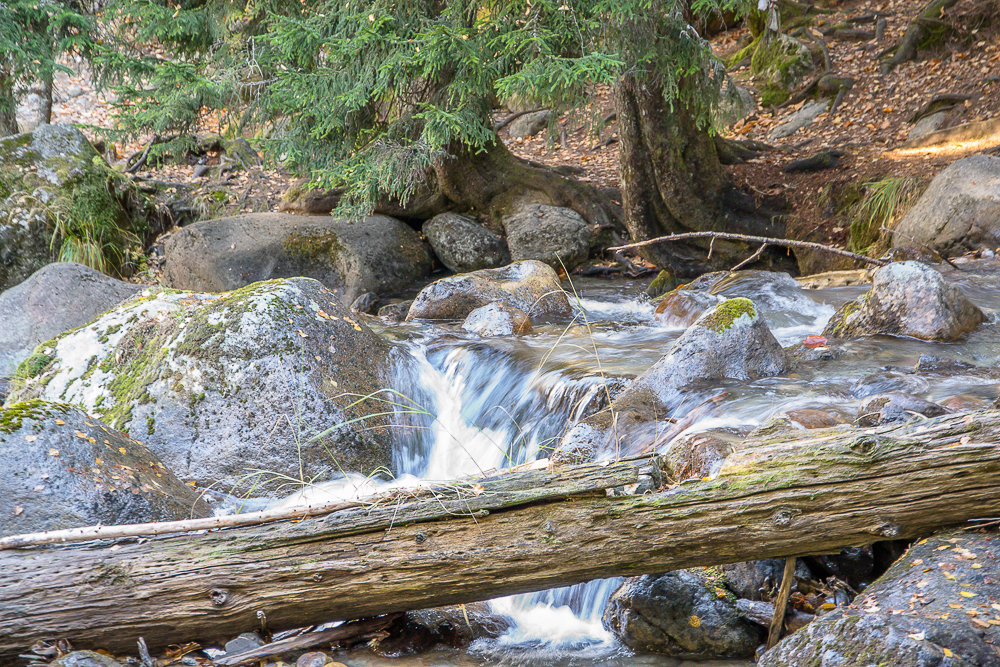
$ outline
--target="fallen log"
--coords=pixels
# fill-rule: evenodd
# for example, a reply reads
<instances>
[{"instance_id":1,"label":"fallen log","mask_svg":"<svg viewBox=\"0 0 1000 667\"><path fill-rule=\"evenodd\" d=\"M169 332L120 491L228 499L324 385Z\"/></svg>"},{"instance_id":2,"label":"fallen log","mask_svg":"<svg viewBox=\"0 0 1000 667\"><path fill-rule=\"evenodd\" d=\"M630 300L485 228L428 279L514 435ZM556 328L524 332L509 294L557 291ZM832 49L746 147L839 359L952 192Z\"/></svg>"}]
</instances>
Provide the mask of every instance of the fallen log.
<instances>
[{"instance_id":1,"label":"fallen log","mask_svg":"<svg viewBox=\"0 0 1000 667\"><path fill-rule=\"evenodd\" d=\"M68 638L75 646L130 652L141 635L154 651L174 642L214 642L256 627L262 610L272 630L483 599L616 575L656 573L679 568L763 558L822 553L882 539L920 536L940 527L1000 513L1000 411L934 418L909 425L866 429L837 428L756 438L729 459L718 477L643 495L626 495L637 483L656 484L657 457L518 472L380 498L322 516L257 526L242 526L200 533L13 548L0 551L0 664L13 660L37 639Z\"/></svg>"}]
</instances>

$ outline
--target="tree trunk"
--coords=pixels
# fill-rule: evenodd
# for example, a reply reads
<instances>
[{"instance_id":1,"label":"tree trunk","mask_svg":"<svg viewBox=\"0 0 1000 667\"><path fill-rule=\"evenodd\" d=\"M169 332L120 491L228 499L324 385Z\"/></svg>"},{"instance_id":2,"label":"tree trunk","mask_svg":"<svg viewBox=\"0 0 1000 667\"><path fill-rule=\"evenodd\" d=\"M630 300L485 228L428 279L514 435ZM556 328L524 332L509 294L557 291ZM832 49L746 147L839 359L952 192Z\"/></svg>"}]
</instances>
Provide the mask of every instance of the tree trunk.
<instances>
[{"instance_id":1,"label":"tree trunk","mask_svg":"<svg viewBox=\"0 0 1000 667\"><path fill-rule=\"evenodd\" d=\"M16 134L19 132L16 116L16 100L14 96L13 85L13 81L2 72L0 72L0 137L4 137Z\"/></svg>"},{"instance_id":2,"label":"tree trunk","mask_svg":"<svg viewBox=\"0 0 1000 667\"><path fill-rule=\"evenodd\" d=\"M39 95L38 125L46 125L51 123L53 96L53 74L51 71L42 75L41 84Z\"/></svg>"},{"instance_id":3,"label":"tree trunk","mask_svg":"<svg viewBox=\"0 0 1000 667\"><path fill-rule=\"evenodd\" d=\"M488 150L472 153L462 147L452 150L453 157L443 161L437 166L435 175L441 191L454 208L466 209L477 214L487 226L502 234L502 218L524 203L540 203L574 209L591 224L607 230L620 229L622 221L621 210L614 200L618 192L604 190L549 167L515 157L501 142L497 141Z\"/></svg>"},{"instance_id":4,"label":"tree trunk","mask_svg":"<svg viewBox=\"0 0 1000 667\"><path fill-rule=\"evenodd\" d=\"M1000 411L937 418L903 426L809 431L753 439L729 459L718 477L644 495L609 495L604 489L625 489L657 477L656 458L509 473L490 479L458 482L424 493L401 491L359 507L298 521L147 539L0 550L0 662L10 661L37 639L67 637L75 646L130 652L141 635L152 648L191 641L214 642L258 626L257 611L264 611L272 630L396 611L473 601L617 575L631 575L771 557L824 553L888 538L908 538L1000 512Z\"/></svg>"},{"instance_id":5,"label":"tree trunk","mask_svg":"<svg viewBox=\"0 0 1000 667\"><path fill-rule=\"evenodd\" d=\"M723 171L713 138L703 129L698 127L692 115L676 100L671 111L659 83L633 73L623 77L614 90L619 124L621 185L625 224L633 240L638 241L669 234L694 231L723 231L763 236L784 237L783 225L758 212L752 198L734 189ZM643 257L680 275L694 275L717 268L729 268L751 254L755 250L744 244L728 242L696 243L650 245L639 252ZM782 255L774 254L763 256L773 264Z\"/></svg>"}]
</instances>

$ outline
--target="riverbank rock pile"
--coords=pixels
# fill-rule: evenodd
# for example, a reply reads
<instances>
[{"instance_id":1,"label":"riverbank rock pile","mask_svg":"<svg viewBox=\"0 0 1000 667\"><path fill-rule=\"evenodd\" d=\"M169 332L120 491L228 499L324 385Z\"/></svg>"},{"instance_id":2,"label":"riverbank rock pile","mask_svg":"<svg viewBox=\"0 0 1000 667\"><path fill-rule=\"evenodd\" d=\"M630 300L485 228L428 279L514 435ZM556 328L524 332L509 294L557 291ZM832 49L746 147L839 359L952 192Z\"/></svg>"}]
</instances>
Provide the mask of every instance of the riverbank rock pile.
<instances>
[{"instance_id":1,"label":"riverbank rock pile","mask_svg":"<svg viewBox=\"0 0 1000 667\"><path fill-rule=\"evenodd\" d=\"M924 264L913 261L891 263L874 271L872 287L867 293L841 307L825 327L823 336L850 337L873 335L896 335L936 341L953 341L976 328L986 318L981 310L974 305L954 286L947 283L938 271Z\"/></svg>"},{"instance_id":2,"label":"riverbank rock pile","mask_svg":"<svg viewBox=\"0 0 1000 667\"><path fill-rule=\"evenodd\" d=\"M391 448L383 419L350 421L376 411L366 404L351 406L361 397L374 395L386 384L389 347L346 309L332 291L308 277L262 282L224 294L203 294L151 289L85 326L41 344L20 368L7 404L32 398L73 403L148 446L179 476L228 491L236 489L278 490L287 480L329 478L343 471L368 472L391 465Z\"/></svg>"}]
</instances>

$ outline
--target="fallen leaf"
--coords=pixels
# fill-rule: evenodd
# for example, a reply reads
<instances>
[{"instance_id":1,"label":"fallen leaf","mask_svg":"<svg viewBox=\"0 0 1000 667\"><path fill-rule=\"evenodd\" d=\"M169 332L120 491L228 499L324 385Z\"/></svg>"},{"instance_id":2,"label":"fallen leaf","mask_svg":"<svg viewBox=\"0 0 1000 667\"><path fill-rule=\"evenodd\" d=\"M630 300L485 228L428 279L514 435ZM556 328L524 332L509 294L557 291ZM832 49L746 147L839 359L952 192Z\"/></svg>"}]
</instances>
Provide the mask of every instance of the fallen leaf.
<instances>
[{"instance_id":1,"label":"fallen leaf","mask_svg":"<svg viewBox=\"0 0 1000 667\"><path fill-rule=\"evenodd\" d=\"M23 513L24 510L22 506L15 506L14 510L13 511L14 516L18 516Z\"/></svg>"},{"instance_id":2,"label":"fallen leaf","mask_svg":"<svg viewBox=\"0 0 1000 667\"><path fill-rule=\"evenodd\" d=\"M923 641L925 638L925 631L920 631L922 632L908 634L907 636L917 641Z\"/></svg>"},{"instance_id":3,"label":"fallen leaf","mask_svg":"<svg viewBox=\"0 0 1000 667\"><path fill-rule=\"evenodd\" d=\"M59 454L59 450L52 448L47 453L51 456L58 456Z\"/></svg>"},{"instance_id":4,"label":"fallen leaf","mask_svg":"<svg viewBox=\"0 0 1000 667\"><path fill-rule=\"evenodd\" d=\"M827 339L820 335L807 335L803 342L804 348L812 349L825 346L827 343Z\"/></svg>"},{"instance_id":5,"label":"fallen leaf","mask_svg":"<svg viewBox=\"0 0 1000 667\"><path fill-rule=\"evenodd\" d=\"M688 623L692 627L696 627L694 628L700 627L701 623L701 619L696 615L692 615L689 619Z\"/></svg>"},{"instance_id":6,"label":"fallen leaf","mask_svg":"<svg viewBox=\"0 0 1000 667\"><path fill-rule=\"evenodd\" d=\"M959 594L964 597L969 598L974 597L978 594L968 591L960 591Z\"/></svg>"}]
</instances>

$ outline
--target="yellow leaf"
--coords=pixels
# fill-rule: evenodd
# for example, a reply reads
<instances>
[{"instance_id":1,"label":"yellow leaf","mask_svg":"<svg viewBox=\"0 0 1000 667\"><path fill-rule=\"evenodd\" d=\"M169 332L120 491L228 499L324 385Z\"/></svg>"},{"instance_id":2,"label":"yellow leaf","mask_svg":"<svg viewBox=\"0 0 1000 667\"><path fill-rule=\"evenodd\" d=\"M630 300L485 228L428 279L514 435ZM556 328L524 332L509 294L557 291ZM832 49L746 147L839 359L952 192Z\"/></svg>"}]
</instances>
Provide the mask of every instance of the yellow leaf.
<instances>
[{"instance_id":1,"label":"yellow leaf","mask_svg":"<svg viewBox=\"0 0 1000 667\"><path fill-rule=\"evenodd\" d=\"M692 615L689 619L688 623L692 627L696 627L694 628L700 627L701 623L701 619L696 615Z\"/></svg>"},{"instance_id":2,"label":"yellow leaf","mask_svg":"<svg viewBox=\"0 0 1000 667\"><path fill-rule=\"evenodd\" d=\"M55 423L58 425L65 425L65 423L63 420L59 419L55 419Z\"/></svg>"},{"instance_id":3,"label":"yellow leaf","mask_svg":"<svg viewBox=\"0 0 1000 667\"><path fill-rule=\"evenodd\" d=\"M961 607L961 605L960 604L950 603L947 605L951 608L956 609L960 609Z\"/></svg>"},{"instance_id":4,"label":"yellow leaf","mask_svg":"<svg viewBox=\"0 0 1000 667\"><path fill-rule=\"evenodd\" d=\"M979 569L983 566L979 563L975 563L970 566L974 569Z\"/></svg>"},{"instance_id":5,"label":"yellow leaf","mask_svg":"<svg viewBox=\"0 0 1000 667\"><path fill-rule=\"evenodd\" d=\"M975 597L977 595L976 594L969 591L960 591L960 595L967 598Z\"/></svg>"},{"instance_id":6,"label":"yellow leaf","mask_svg":"<svg viewBox=\"0 0 1000 667\"><path fill-rule=\"evenodd\" d=\"M49 456L58 456L59 454L59 450L53 448L48 451Z\"/></svg>"},{"instance_id":7,"label":"yellow leaf","mask_svg":"<svg viewBox=\"0 0 1000 667\"><path fill-rule=\"evenodd\" d=\"M949 657L949 658L954 656L953 652L949 649L944 647L943 652L945 657Z\"/></svg>"},{"instance_id":8,"label":"yellow leaf","mask_svg":"<svg viewBox=\"0 0 1000 667\"><path fill-rule=\"evenodd\" d=\"M120 453L124 455L127 454L127 450L123 447L119 447L118 450Z\"/></svg>"}]
</instances>

